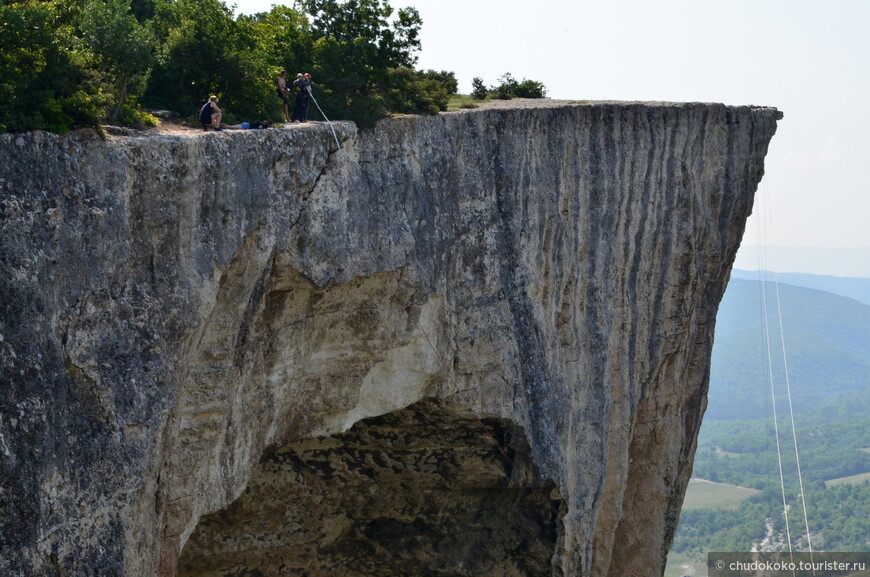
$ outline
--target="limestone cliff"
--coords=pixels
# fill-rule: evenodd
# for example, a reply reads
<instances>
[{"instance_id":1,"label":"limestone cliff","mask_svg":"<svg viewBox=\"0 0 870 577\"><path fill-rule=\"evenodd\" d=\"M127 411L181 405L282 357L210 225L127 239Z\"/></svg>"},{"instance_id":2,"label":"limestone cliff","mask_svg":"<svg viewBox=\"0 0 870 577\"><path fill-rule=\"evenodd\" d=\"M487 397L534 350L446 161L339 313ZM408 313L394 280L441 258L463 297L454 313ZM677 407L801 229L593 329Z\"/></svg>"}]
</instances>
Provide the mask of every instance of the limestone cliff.
<instances>
[{"instance_id":1,"label":"limestone cliff","mask_svg":"<svg viewBox=\"0 0 870 577\"><path fill-rule=\"evenodd\" d=\"M780 114L774 109L711 104L551 103L389 119L361 134L351 123L337 123L340 150L326 124L259 131L98 138L88 131L60 137L43 133L0 136L3 277L0 292L0 575L191 575L660 576L688 478L705 401L715 316Z\"/></svg>"}]
</instances>

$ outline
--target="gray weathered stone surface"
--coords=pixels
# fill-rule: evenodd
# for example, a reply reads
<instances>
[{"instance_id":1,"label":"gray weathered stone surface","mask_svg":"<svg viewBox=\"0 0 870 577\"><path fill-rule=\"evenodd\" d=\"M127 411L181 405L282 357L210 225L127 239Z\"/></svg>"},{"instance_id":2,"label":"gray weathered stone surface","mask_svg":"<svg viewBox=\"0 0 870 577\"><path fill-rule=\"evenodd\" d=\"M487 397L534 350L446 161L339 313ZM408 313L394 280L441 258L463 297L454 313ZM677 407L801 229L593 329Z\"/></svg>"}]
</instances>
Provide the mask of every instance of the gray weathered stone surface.
<instances>
[{"instance_id":1,"label":"gray weathered stone surface","mask_svg":"<svg viewBox=\"0 0 870 577\"><path fill-rule=\"evenodd\" d=\"M256 131L98 139L89 131L60 137L43 133L0 136L3 277L0 292L0 572L4 575L223 575L258 570L265 575L516 575L649 576L661 573L687 480L705 402L714 319L779 115L775 109L711 104L547 103L536 108L512 107L386 120L366 134L339 122L340 152L325 125Z\"/></svg>"}]
</instances>

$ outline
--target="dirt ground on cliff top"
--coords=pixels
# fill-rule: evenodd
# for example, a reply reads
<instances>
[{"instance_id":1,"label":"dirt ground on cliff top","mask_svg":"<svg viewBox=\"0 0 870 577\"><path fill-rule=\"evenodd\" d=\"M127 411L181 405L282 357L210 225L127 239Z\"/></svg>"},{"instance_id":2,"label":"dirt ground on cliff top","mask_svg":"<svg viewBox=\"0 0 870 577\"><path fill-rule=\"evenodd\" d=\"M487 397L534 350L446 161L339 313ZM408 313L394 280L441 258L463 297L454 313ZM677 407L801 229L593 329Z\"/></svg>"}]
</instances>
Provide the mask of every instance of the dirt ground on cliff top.
<instances>
[{"instance_id":1,"label":"dirt ground on cliff top","mask_svg":"<svg viewBox=\"0 0 870 577\"><path fill-rule=\"evenodd\" d=\"M568 106L635 105L641 105L659 107L677 107L692 106L705 103L644 102L636 101L595 101L573 100L531 99L518 99L508 100L493 100L482 103L473 108L466 108L446 111L439 114L464 114L477 110L500 109L515 109L556 108ZM197 123L192 123L176 118L162 119L157 126L132 128L126 127L105 126L106 133L111 136L139 136L156 133L161 134L171 134L192 136L203 133L202 127ZM272 127L276 129L301 128L308 126L316 126L324 121L310 120L306 124L276 122ZM331 119L337 123L343 120L339 118ZM781 118L783 113L779 112L777 118ZM229 133L234 131L228 128Z\"/></svg>"},{"instance_id":2,"label":"dirt ground on cliff top","mask_svg":"<svg viewBox=\"0 0 870 577\"><path fill-rule=\"evenodd\" d=\"M200 134L204 132L201 126L176 118L161 119L158 125L151 127L139 127L135 128L110 126L103 127L110 136L131 136L154 133L189 135ZM457 113L463 113L474 110L524 108L541 108L558 107L568 105L587 104L582 101L539 99L514 99L512 100L494 100L482 103L475 108L471 108L446 112L446 114ZM305 124L276 122L272 128L303 128ZM311 120L308 124L316 124L321 121Z\"/></svg>"}]
</instances>

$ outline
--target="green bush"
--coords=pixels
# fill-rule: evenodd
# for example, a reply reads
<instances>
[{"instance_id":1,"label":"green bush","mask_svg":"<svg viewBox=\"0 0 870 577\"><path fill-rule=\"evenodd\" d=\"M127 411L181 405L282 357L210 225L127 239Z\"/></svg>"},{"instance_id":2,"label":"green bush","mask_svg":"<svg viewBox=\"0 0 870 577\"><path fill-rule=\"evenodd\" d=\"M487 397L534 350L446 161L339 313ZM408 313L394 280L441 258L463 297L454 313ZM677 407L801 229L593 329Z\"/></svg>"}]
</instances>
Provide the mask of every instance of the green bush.
<instances>
[{"instance_id":1,"label":"green bush","mask_svg":"<svg viewBox=\"0 0 870 577\"><path fill-rule=\"evenodd\" d=\"M149 127L156 126L159 122L157 118L146 111L125 104L121 109L119 121L123 124L130 125L148 126Z\"/></svg>"},{"instance_id":2,"label":"green bush","mask_svg":"<svg viewBox=\"0 0 870 577\"><path fill-rule=\"evenodd\" d=\"M46 129L57 132L66 132L69 128L78 127L98 127L104 108L105 99L100 91L95 91L88 92L84 89L80 89L68 97L60 101L60 118L56 118ZM66 128L60 127L61 122Z\"/></svg>"},{"instance_id":3,"label":"green bush","mask_svg":"<svg viewBox=\"0 0 870 577\"><path fill-rule=\"evenodd\" d=\"M472 97L478 100L483 100L487 98L489 92L486 86L483 81L480 77L475 77L472 81L472 89L471 93Z\"/></svg>"},{"instance_id":4,"label":"green bush","mask_svg":"<svg viewBox=\"0 0 870 577\"><path fill-rule=\"evenodd\" d=\"M546 89L543 83L531 80L524 80L516 86L514 93L517 98L546 98Z\"/></svg>"},{"instance_id":5,"label":"green bush","mask_svg":"<svg viewBox=\"0 0 870 577\"><path fill-rule=\"evenodd\" d=\"M395 68L390 70L388 75L387 106L391 112L414 114L436 114L440 111L446 110L451 96L457 92L458 84L453 73L444 71L438 72L433 70L423 71L418 71L408 68Z\"/></svg>"},{"instance_id":6,"label":"green bush","mask_svg":"<svg viewBox=\"0 0 870 577\"><path fill-rule=\"evenodd\" d=\"M497 99L506 100L514 98L519 84L510 73L505 73L500 79L500 84L493 88L490 92L492 97Z\"/></svg>"},{"instance_id":7,"label":"green bush","mask_svg":"<svg viewBox=\"0 0 870 577\"><path fill-rule=\"evenodd\" d=\"M472 81L472 96L480 101L489 98L508 100L514 98L546 98L546 88L542 82L526 79L518 81L509 73L505 73L499 79L499 84L489 88L486 87L481 78L475 77Z\"/></svg>"}]
</instances>

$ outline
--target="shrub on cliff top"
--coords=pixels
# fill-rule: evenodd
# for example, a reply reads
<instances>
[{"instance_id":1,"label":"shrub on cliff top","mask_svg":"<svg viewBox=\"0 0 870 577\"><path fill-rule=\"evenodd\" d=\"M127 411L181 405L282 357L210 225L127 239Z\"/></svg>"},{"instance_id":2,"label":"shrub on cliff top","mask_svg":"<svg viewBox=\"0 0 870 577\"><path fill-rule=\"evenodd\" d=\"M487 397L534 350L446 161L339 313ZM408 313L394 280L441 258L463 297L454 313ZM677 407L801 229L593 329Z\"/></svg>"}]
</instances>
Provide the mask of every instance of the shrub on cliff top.
<instances>
[{"instance_id":1,"label":"shrub on cliff top","mask_svg":"<svg viewBox=\"0 0 870 577\"><path fill-rule=\"evenodd\" d=\"M487 88L480 77L475 77L472 81L472 94L475 99L482 100L489 98L508 100L514 98L546 98L546 88L542 82L526 79L518 81L509 73L505 73L499 79L499 84L491 87Z\"/></svg>"},{"instance_id":2,"label":"shrub on cliff top","mask_svg":"<svg viewBox=\"0 0 870 577\"><path fill-rule=\"evenodd\" d=\"M445 71L438 72L433 70L423 71L418 71L408 68L394 68L389 71L388 75L387 106L391 112L414 114L436 114L440 111L446 110L451 96L456 93L458 84L453 73Z\"/></svg>"}]
</instances>

